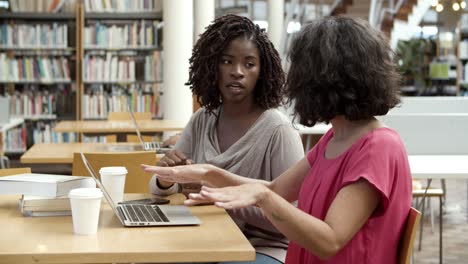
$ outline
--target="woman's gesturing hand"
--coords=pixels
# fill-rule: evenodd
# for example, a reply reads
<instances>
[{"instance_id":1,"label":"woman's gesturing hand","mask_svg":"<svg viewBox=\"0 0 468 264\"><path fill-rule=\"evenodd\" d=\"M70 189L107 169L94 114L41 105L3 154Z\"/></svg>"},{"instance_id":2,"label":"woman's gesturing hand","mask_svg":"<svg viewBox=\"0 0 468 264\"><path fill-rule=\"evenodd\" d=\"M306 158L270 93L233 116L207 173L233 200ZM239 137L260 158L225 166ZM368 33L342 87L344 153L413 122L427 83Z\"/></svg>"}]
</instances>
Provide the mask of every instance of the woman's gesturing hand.
<instances>
[{"instance_id":1,"label":"woman's gesturing hand","mask_svg":"<svg viewBox=\"0 0 468 264\"><path fill-rule=\"evenodd\" d=\"M203 184L204 177L208 172L211 165L205 164L198 164L182 166L168 167L153 166L149 165L142 164L141 167L146 172L155 174L157 177L159 179L170 182L185 183L199 183Z\"/></svg>"},{"instance_id":2,"label":"woman's gesturing hand","mask_svg":"<svg viewBox=\"0 0 468 264\"><path fill-rule=\"evenodd\" d=\"M204 204L213 202L217 206L226 209L234 209L246 207L259 204L265 197L269 190L265 185L256 183L249 183L236 186L220 188L211 188L204 185L199 193L193 193L189 195L189 199L185 201L185 205L191 205Z\"/></svg>"},{"instance_id":3,"label":"woman's gesturing hand","mask_svg":"<svg viewBox=\"0 0 468 264\"><path fill-rule=\"evenodd\" d=\"M157 162L157 166L169 167L173 166L184 165L188 165L193 164L193 161L189 159L185 156L185 154L178 150L173 150L168 152Z\"/></svg>"}]
</instances>

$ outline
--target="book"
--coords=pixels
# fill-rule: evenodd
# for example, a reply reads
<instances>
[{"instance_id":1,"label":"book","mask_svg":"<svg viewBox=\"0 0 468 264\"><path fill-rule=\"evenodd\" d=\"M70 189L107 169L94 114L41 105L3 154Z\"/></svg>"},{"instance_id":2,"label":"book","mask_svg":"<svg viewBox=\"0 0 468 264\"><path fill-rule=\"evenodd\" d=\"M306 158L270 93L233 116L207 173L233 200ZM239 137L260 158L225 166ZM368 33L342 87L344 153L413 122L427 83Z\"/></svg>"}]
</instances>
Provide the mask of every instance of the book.
<instances>
[{"instance_id":1,"label":"book","mask_svg":"<svg viewBox=\"0 0 468 264\"><path fill-rule=\"evenodd\" d=\"M27 195L23 195L19 201L19 208L21 212L24 216L54 216L71 215L71 207L69 198L67 196L53 197L33 196Z\"/></svg>"},{"instance_id":2,"label":"book","mask_svg":"<svg viewBox=\"0 0 468 264\"><path fill-rule=\"evenodd\" d=\"M91 187L95 187L95 183L93 179L89 177L47 174L26 173L10 176L0 177L0 194L17 194L41 196L55 197L68 195L69 191L74 188Z\"/></svg>"},{"instance_id":3,"label":"book","mask_svg":"<svg viewBox=\"0 0 468 264\"><path fill-rule=\"evenodd\" d=\"M66 211L33 211L25 210L23 211L22 212L23 216L35 217L54 216L68 216L72 214L71 211L72 210Z\"/></svg>"},{"instance_id":4,"label":"book","mask_svg":"<svg viewBox=\"0 0 468 264\"><path fill-rule=\"evenodd\" d=\"M62 211L71 210L69 196L50 197L38 196L24 195L20 199L20 203L21 207L28 210L43 211Z\"/></svg>"}]
</instances>

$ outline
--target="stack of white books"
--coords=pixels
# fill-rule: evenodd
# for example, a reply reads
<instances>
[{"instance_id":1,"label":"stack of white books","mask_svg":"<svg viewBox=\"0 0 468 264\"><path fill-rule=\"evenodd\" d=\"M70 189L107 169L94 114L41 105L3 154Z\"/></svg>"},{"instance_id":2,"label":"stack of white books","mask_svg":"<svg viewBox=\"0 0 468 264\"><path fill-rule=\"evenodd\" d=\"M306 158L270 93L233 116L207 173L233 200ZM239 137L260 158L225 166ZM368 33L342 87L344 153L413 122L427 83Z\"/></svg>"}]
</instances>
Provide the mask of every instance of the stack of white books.
<instances>
[{"instance_id":1,"label":"stack of white books","mask_svg":"<svg viewBox=\"0 0 468 264\"><path fill-rule=\"evenodd\" d=\"M56 216L71 215L71 208L69 199L67 196L53 197L35 196L23 195L19 201L19 208L21 212L24 216Z\"/></svg>"},{"instance_id":2,"label":"stack of white books","mask_svg":"<svg viewBox=\"0 0 468 264\"><path fill-rule=\"evenodd\" d=\"M20 211L26 216L46 216L67 215L71 215L70 203L67 196L70 190L77 188L92 188L96 187L94 180L90 177L46 174L26 173L10 176L0 177L0 194L22 194L19 204Z\"/></svg>"}]
</instances>

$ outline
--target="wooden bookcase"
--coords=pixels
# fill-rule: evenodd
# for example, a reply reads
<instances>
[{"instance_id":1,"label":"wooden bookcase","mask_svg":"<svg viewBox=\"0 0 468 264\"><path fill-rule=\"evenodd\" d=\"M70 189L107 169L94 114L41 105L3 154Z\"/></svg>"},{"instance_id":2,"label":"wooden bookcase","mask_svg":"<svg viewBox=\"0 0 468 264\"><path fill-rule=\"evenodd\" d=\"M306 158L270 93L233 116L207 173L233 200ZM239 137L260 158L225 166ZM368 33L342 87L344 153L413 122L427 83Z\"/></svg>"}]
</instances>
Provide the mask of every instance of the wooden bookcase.
<instances>
[{"instance_id":1,"label":"wooden bookcase","mask_svg":"<svg viewBox=\"0 0 468 264\"><path fill-rule=\"evenodd\" d=\"M53 125L60 120L76 120L74 105L74 99L77 98L76 87L77 44L75 35L77 18L76 12L68 13L2 12L0 16L0 62L2 70L2 76L0 76L0 93L10 95L10 113L12 118L24 119L27 133L27 146L40 142L48 142L52 140L61 141L70 139L69 134L53 134Z\"/></svg>"},{"instance_id":2,"label":"wooden bookcase","mask_svg":"<svg viewBox=\"0 0 468 264\"><path fill-rule=\"evenodd\" d=\"M136 12L128 12L128 8L119 6L119 12L112 12L110 5L114 1L77 0L73 5L73 13L7 12L0 12L0 25L4 24L9 27L16 27L23 24L34 25L67 25L67 44L59 47L44 45L27 47L9 46L1 46L2 35L0 26L0 62L3 57L9 60L33 57L38 59L58 57L67 61L70 78L61 80L48 78L41 78L22 80L0 79L0 93L16 94L24 86L36 86L40 89L52 93L66 88L68 93L56 96L54 102L48 104L49 108L54 110L45 113L29 115L25 114L17 117L26 119L27 130L39 124L48 123L51 132L54 122L63 120L106 119L108 111L127 111L125 98L130 98L134 111L145 111L150 110L153 114L153 118L160 118L158 107L150 105L158 105L159 97L162 93L162 74L157 78L147 78L154 70L148 70L143 66L145 61L133 64L135 68L132 70L135 78L94 79L90 80L85 73L89 66L90 58L122 57L122 63L138 58L145 58L157 53L162 57L162 47L158 44L162 43L162 24L155 30L151 32L155 44L151 46L134 45L128 46L91 46L87 45L90 35L86 28L95 23L101 25L100 29L124 28L120 25L133 24L135 32L132 36L140 40L140 33L145 31L138 31L142 23L144 29L154 26L153 21L162 22L161 0L137 0L128 2ZM100 101L113 102L106 97L114 92L118 91L120 95L118 107L108 107L98 116L85 115L90 108L88 103L91 87L102 87L107 92L101 96ZM28 135L28 146L37 143L35 135ZM76 134L66 136L73 141L80 140ZM89 12L90 6L96 8L97 4L99 12ZM156 7L150 11L145 9L147 5ZM111 44L115 43L114 38L106 43ZM101 110L106 107L92 105ZM36 75L36 68L29 71ZM65 101L60 105L56 102L60 100ZM162 59L158 69L162 70ZM39 77L42 69L38 65Z\"/></svg>"},{"instance_id":3,"label":"wooden bookcase","mask_svg":"<svg viewBox=\"0 0 468 264\"><path fill-rule=\"evenodd\" d=\"M462 20L458 24L458 36L457 41L458 39L457 52L457 84L458 94L461 95L468 96L468 69L467 71L468 65L468 26L462 24ZM468 16L468 13L465 13L464 16Z\"/></svg>"},{"instance_id":4,"label":"wooden bookcase","mask_svg":"<svg viewBox=\"0 0 468 264\"><path fill-rule=\"evenodd\" d=\"M108 112L127 111L127 99L135 112L151 112L154 118L160 118L158 104L159 96L162 92L162 65L161 28L162 13L157 11L147 12L106 13L86 12L82 5L79 9L79 42L78 53L81 59L79 83L80 104L79 119L106 119Z\"/></svg>"}]
</instances>

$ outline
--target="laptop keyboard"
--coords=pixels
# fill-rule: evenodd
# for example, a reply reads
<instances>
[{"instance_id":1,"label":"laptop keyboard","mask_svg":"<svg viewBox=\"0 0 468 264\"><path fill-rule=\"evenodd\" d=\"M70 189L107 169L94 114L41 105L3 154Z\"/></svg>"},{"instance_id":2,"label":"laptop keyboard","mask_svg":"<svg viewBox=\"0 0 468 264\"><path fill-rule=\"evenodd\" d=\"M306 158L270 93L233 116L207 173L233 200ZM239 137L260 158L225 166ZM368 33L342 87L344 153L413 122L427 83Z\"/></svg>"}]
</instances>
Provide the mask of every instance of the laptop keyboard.
<instances>
[{"instance_id":1,"label":"laptop keyboard","mask_svg":"<svg viewBox=\"0 0 468 264\"><path fill-rule=\"evenodd\" d=\"M153 205L131 204L124 204L123 207L132 222L169 222L169 220L165 214L161 210L158 206Z\"/></svg>"},{"instance_id":2,"label":"laptop keyboard","mask_svg":"<svg viewBox=\"0 0 468 264\"><path fill-rule=\"evenodd\" d=\"M160 148L160 146L159 142L144 142L144 149L147 150L156 150Z\"/></svg>"},{"instance_id":3,"label":"laptop keyboard","mask_svg":"<svg viewBox=\"0 0 468 264\"><path fill-rule=\"evenodd\" d=\"M171 148L165 147L161 147L161 146L160 142L144 142L144 150L149 151L156 151L156 153L160 154L164 154L169 151L171 150Z\"/></svg>"}]
</instances>

